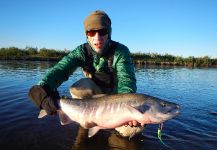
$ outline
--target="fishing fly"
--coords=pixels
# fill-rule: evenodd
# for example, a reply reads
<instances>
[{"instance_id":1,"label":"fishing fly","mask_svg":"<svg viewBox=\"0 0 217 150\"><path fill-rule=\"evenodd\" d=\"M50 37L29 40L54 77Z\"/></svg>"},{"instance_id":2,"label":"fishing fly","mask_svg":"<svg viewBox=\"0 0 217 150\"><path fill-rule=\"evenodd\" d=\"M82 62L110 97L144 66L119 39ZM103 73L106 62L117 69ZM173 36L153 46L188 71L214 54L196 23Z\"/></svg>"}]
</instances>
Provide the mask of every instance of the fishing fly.
<instances>
[{"instance_id":1,"label":"fishing fly","mask_svg":"<svg viewBox=\"0 0 217 150\"><path fill-rule=\"evenodd\" d=\"M160 126L159 127L157 132L158 134L158 138L160 141L160 143L167 147L170 147L168 145L164 143L161 136L162 136L161 132L163 127L163 123L162 123L158 125Z\"/></svg>"}]
</instances>

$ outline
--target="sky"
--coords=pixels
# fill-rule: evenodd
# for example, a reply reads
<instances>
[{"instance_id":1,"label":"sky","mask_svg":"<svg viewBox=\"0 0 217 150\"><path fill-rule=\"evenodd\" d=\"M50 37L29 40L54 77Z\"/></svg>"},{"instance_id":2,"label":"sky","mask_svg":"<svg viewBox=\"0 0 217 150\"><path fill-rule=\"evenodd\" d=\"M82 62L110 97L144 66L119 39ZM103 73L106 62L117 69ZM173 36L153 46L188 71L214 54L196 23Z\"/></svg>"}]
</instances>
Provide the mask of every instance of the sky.
<instances>
[{"instance_id":1,"label":"sky","mask_svg":"<svg viewBox=\"0 0 217 150\"><path fill-rule=\"evenodd\" d=\"M66 49L71 50L86 42L86 38L84 32L83 22L86 16L95 10L103 10L108 14L112 21L112 40L117 41L127 46L131 52L168 54L185 57L193 56L198 57L208 56L212 58L217 58L217 0L131 0L0 0L0 48L14 46L20 48L31 47L44 48L50 48L58 50L62 50Z\"/></svg>"}]
</instances>

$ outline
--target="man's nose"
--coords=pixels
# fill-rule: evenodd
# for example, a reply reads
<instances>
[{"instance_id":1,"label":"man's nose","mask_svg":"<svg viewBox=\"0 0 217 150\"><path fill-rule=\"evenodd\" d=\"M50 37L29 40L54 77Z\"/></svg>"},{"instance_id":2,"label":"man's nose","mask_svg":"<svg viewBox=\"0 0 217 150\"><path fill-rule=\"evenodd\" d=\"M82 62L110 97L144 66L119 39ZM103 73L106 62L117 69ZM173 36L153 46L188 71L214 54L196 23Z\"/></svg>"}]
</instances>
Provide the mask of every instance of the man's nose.
<instances>
[{"instance_id":1,"label":"man's nose","mask_svg":"<svg viewBox=\"0 0 217 150\"><path fill-rule=\"evenodd\" d=\"M100 35L97 31L94 37L95 39L99 39L103 36L100 36Z\"/></svg>"}]
</instances>

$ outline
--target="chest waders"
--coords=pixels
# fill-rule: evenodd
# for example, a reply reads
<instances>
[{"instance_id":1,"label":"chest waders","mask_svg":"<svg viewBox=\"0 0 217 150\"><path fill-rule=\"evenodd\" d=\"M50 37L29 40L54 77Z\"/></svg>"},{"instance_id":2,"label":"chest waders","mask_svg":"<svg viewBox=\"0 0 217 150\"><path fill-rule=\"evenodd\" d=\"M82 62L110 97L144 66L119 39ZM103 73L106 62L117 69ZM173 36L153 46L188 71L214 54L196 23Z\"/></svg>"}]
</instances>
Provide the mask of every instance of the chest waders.
<instances>
[{"instance_id":1,"label":"chest waders","mask_svg":"<svg viewBox=\"0 0 217 150\"><path fill-rule=\"evenodd\" d=\"M86 63L84 68L83 69L85 73L85 74L89 74L92 79L101 89L104 93L110 93L113 91L115 84L114 85L115 77L115 73L112 67L113 59L114 54L117 43L118 42L111 41L111 43L105 54L102 55L102 56L108 63L108 68L105 70L101 71L97 71L94 66L93 63L94 55L96 55L96 54L92 49L88 43L85 44L85 50L84 48L85 53L85 57Z\"/></svg>"}]
</instances>

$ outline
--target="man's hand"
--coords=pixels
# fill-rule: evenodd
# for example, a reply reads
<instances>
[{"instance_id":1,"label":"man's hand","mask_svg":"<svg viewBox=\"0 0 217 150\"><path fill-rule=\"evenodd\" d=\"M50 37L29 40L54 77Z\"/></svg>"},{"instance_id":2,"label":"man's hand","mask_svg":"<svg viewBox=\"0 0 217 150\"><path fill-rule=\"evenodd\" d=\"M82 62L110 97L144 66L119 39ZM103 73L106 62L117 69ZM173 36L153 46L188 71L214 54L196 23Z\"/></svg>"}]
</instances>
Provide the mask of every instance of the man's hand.
<instances>
[{"instance_id":1,"label":"man's hand","mask_svg":"<svg viewBox=\"0 0 217 150\"><path fill-rule=\"evenodd\" d=\"M133 121L128 122L128 125L132 127L134 126L135 128L139 123L137 121L133 120Z\"/></svg>"},{"instance_id":2,"label":"man's hand","mask_svg":"<svg viewBox=\"0 0 217 150\"><path fill-rule=\"evenodd\" d=\"M129 124L125 124L131 126L131 127L135 127L139 126L144 127L145 125L144 123L143 125L138 122L134 120L129 122L127 123Z\"/></svg>"},{"instance_id":3,"label":"man's hand","mask_svg":"<svg viewBox=\"0 0 217 150\"><path fill-rule=\"evenodd\" d=\"M56 114L58 108L57 99L52 98L49 96L50 97L46 97L42 102L41 105L42 109L44 109L47 113L48 115L52 115Z\"/></svg>"},{"instance_id":4,"label":"man's hand","mask_svg":"<svg viewBox=\"0 0 217 150\"><path fill-rule=\"evenodd\" d=\"M48 88L44 88L38 85L36 85L32 87L29 91L29 97L40 109L44 109L47 113L48 114L50 115L55 114L58 108L57 100L59 99L59 95L57 91L53 92L52 92L48 90L46 89Z\"/></svg>"}]
</instances>

